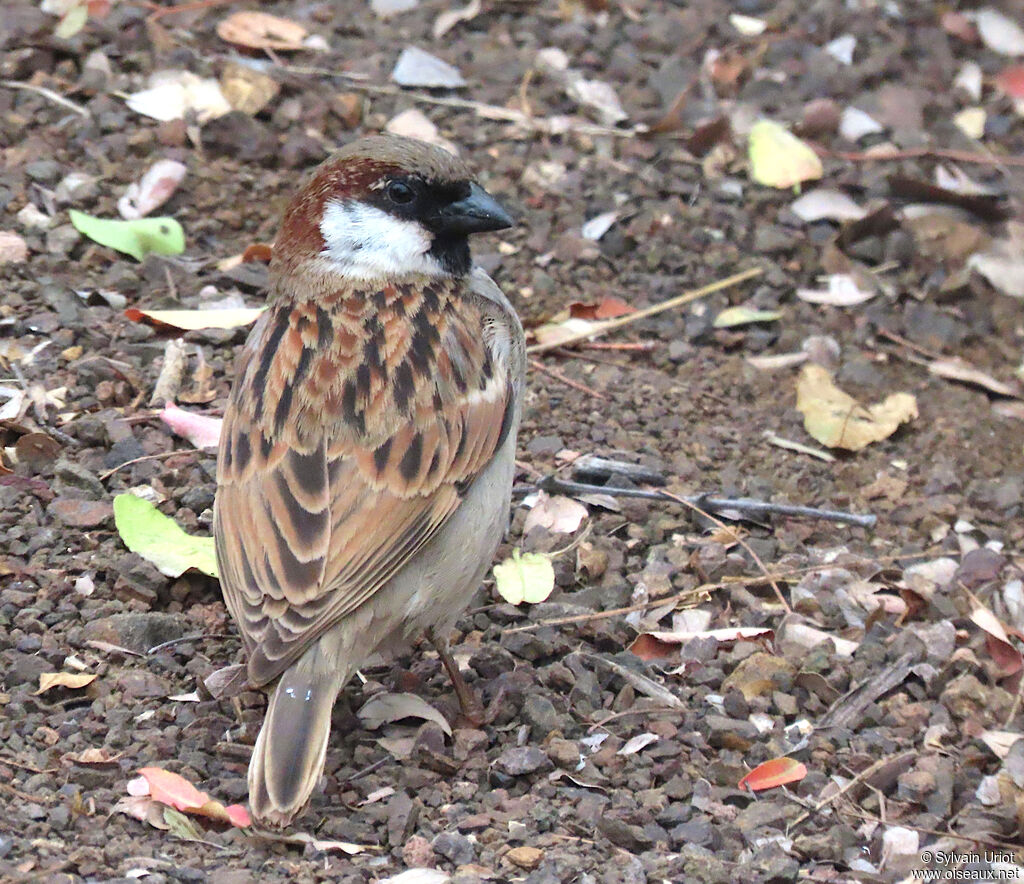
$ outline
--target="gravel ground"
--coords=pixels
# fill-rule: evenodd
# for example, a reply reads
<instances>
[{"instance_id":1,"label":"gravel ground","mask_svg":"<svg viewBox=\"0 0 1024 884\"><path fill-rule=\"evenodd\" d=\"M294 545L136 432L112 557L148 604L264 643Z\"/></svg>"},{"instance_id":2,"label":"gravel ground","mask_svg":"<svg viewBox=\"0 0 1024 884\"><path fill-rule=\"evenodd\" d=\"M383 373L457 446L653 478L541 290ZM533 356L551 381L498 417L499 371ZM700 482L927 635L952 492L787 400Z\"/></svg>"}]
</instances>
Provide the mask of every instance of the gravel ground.
<instances>
[{"instance_id":1,"label":"gravel ground","mask_svg":"<svg viewBox=\"0 0 1024 884\"><path fill-rule=\"evenodd\" d=\"M238 4L160 17L124 1L65 40L37 4L8 0L0 16L0 228L25 242L28 257L0 264L0 387L26 392L22 408L0 424L0 627L0 879L18 881L382 881L411 869L432 869L402 882L680 882L901 881L923 866L981 881L1023 879L1024 749L1018 649L986 633L983 609L1023 632L1024 459L1018 399L939 376L928 364L955 357L1012 386L1021 357L1019 230L1024 126L998 75L1014 61L978 37L971 19L926 3L761 2L493 4L434 39L441 3L427 1L386 21L357 3L262 3L323 38L327 51L240 54L215 29ZM511 607L487 583L477 593L451 641L470 681L496 714L484 729L459 728L450 686L429 644L363 673L337 702L324 786L296 827L320 845L273 841L201 818L162 829L115 809L141 766L171 769L225 804L246 802L245 770L266 701L259 691L213 699L203 680L243 658L215 579L193 571L172 579L126 548L114 527L113 496L141 486L188 533L209 534L216 459L170 433L151 397L171 339L184 337L187 369L177 400L182 407L218 417L246 329L176 332L129 320L123 308L204 307L229 296L258 307L266 270L258 261L223 270L219 262L273 236L278 216L305 169L353 136L377 131L409 109L423 112L523 222L477 246L477 256L534 328L569 307L617 298L638 309L753 266L760 276L602 338L638 348L538 352L529 380L511 531L503 547L555 553L556 590L545 603ZM539 476L569 477L578 455L595 454L659 471L674 494L708 493L874 513L875 528L770 516L731 532L668 500L588 498L589 517L573 536L523 524ZM916 395L919 416L886 439L828 462L768 443L765 433L815 446L795 406L797 367L766 369L757 357L806 351L833 370L839 386L868 403L902 390ZM80 237L66 210L116 218L118 197L159 157L184 162L188 174L165 208L188 232L184 256L137 261ZM791 125L824 149L824 182L872 211L861 221L802 220L791 207L796 194L751 181L744 132L760 114ZM159 123L129 109L122 97L165 68L225 78L240 58L257 61L279 89L260 112ZM414 44L457 66L468 85L457 90L399 89L388 79L400 51ZM457 727L409 717L372 730L355 713L378 692L415 693ZM857 273L880 293L850 308L808 303L795 294L840 271ZM628 117L610 134L614 108L587 108L545 47L560 47L573 73L613 86ZM800 781L752 794L737 784L756 765L785 755L807 766ZM940 165L958 168L995 195L959 199L925 190ZM737 304L782 313L779 320L715 329L714 317ZM1009 241L1009 278L992 285L972 258ZM872 116L882 131L852 141L837 120L851 106ZM41 673L95 673L90 685L38 691ZM639 633L672 629L702 634L673 644L630 648ZM952 120L972 107L985 114L981 139L970 138ZM619 214L599 241L582 236L583 222L610 210ZM753 641L718 641L708 630L762 626ZM764 34L743 36L728 16L735 11L766 22ZM824 48L846 34L856 39L849 65ZM485 105L530 112L525 122L500 121ZM323 841L361 846L352 856ZM864 155L888 143L888 160Z\"/></svg>"}]
</instances>

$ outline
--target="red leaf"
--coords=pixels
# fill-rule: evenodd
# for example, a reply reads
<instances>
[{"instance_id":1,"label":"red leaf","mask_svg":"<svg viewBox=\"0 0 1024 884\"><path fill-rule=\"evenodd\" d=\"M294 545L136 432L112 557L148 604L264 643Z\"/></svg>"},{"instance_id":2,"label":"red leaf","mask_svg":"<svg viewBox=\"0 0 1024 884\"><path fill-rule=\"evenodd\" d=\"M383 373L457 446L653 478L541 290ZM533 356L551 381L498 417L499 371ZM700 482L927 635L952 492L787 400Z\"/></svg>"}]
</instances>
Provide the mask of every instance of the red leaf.
<instances>
[{"instance_id":1,"label":"red leaf","mask_svg":"<svg viewBox=\"0 0 1024 884\"><path fill-rule=\"evenodd\" d=\"M710 638L722 644L730 644L739 641L759 641L770 642L774 640L774 631L766 627L729 627L692 632L656 631L639 635L629 647L631 652L642 659L651 660L673 656L684 643L697 638Z\"/></svg>"},{"instance_id":2,"label":"red leaf","mask_svg":"<svg viewBox=\"0 0 1024 884\"><path fill-rule=\"evenodd\" d=\"M992 635L986 635L986 647L990 656L998 668L1001 678L1008 677L1017 673L1024 669L1024 657L1014 646Z\"/></svg>"},{"instance_id":3,"label":"red leaf","mask_svg":"<svg viewBox=\"0 0 1024 884\"><path fill-rule=\"evenodd\" d=\"M941 15L941 26L948 34L968 43L977 43L979 37L977 29L973 22L960 12L947 11Z\"/></svg>"},{"instance_id":4,"label":"red leaf","mask_svg":"<svg viewBox=\"0 0 1024 884\"><path fill-rule=\"evenodd\" d=\"M157 801L183 811L199 809L209 801L209 796L198 789L178 774L158 768L146 767L138 771L146 780L150 788L150 796Z\"/></svg>"},{"instance_id":5,"label":"red leaf","mask_svg":"<svg viewBox=\"0 0 1024 884\"><path fill-rule=\"evenodd\" d=\"M807 768L803 763L788 757L781 757L764 762L745 775L737 784L740 789L746 788L752 791L759 791L777 787L802 780L807 774Z\"/></svg>"},{"instance_id":6,"label":"red leaf","mask_svg":"<svg viewBox=\"0 0 1024 884\"><path fill-rule=\"evenodd\" d=\"M251 818L245 807L240 805L233 805L226 807L222 804L214 800L210 800L198 808L194 808L190 812L198 815L202 815L221 822L228 823L237 827L245 828L251 826Z\"/></svg>"},{"instance_id":7,"label":"red leaf","mask_svg":"<svg viewBox=\"0 0 1024 884\"><path fill-rule=\"evenodd\" d=\"M1024 658L1021 653L1009 640L1006 628L992 612L980 604L976 604L970 615L971 621L986 633L986 646L989 654L1000 670L1000 677L1008 677L1014 675L1024 669Z\"/></svg>"},{"instance_id":8,"label":"red leaf","mask_svg":"<svg viewBox=\"0 0 1024 884\"><path fill-rule=\"evenodd\" d=\"M928 602L918 593L910 589L902 588L899 591L900 596L907 605L907 609L904 620L913 620L922 612L927 608Z\"/></svg>"},{"instance_id":9,"label":"red leaf","mask_svg":"<svg viewBox=\"0 0 1024 884\"><path fill-rule=\"evenodd\" d=\"M641 659L648 661L673 656L679 652L680 645L663 641L649 634L645 633L638 636L629 647L629 651Z\"/></svg>"},{"instance_id":10,"label":"red leaf","mask_svg":"<svg viewBox=\"0 0 1024 884\"><path fill-rule=\"evenodd\" d=\"M237 827L245 828L252 825L252 821L248 811L244 806L235 804L227 806L225 810L232 824Z\"/></svg>"},{"instance_id":11,"label":"red leaf","mask_svg":"<svg viewBox=\"0 0 1024 884\"><path fill-rule=\"evenodd\" d=\"M178 774L158 768L148 767L138 770L149 786L149 799L188 813L204 816L239 827L247 827L251 825L251 819L245 807L240 805L225 806L198 789Z\"/></svg>"},{"instance_id":12,"label":"red leaf","mask_svg":"<svg viewBox=\"0 0 1024 884\"><path fill-rule=\"evenodd\" d=\"M223 420L193 413L179 407L172 402L168 402L160 415L165 424L176 434L185 438L199 449L218 446Z\"/></svg>"},{"instance_id":13,"label":"red leaf","mask_svg":"<svg viewBox=\"0 0 1024 884\"><path fill-rule=\"evenodd\" d=\"M634 308L624 301L614 296L609 296L596 303L572 302L569 306L570 317L592 320L599 320L610 319L635 312Z\"/></svg>"},{"instance_id":14,"label":"red leaf","mask_svg":"<svg viewBox=\"0 0 1024 884\"><path fill-rule=\"evenodd\" d=\"M1011 65L999 72L994 79L995 85L1008 96L1015 99L1024 98L1024 65Z\"/></svg>"}]
</instances>

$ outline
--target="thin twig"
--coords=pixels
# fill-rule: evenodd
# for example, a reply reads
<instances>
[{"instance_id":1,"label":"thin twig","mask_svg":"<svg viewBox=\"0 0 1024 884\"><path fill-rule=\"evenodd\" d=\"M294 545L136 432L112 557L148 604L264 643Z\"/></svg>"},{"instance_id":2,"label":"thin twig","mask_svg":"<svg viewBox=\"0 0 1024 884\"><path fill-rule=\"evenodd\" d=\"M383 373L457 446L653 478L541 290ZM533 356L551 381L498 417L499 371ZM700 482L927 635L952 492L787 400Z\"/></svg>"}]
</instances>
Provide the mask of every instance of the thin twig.
<instances>
[{"instance_id":1,"label":"thin twig","mask_svg":"<svg viewBox=\"0 0 1024 884\"><path fill-rule=\"evenodd\" d=\"M348 784L369 775L382 767L391 759L391 755L385 755L345 779L345 783Z\"/></svg>"},{"instance_id":2,"label":"thin twig","mask_svg":"<svg viewBox=\"0 0 1024 884\"><path fill-rule=\"evenodd\" d=\"M151 655L174 645L187 642L212 639L225 639L238 638L238 635L228 634L220 634L196 633L169 640L148 649L146 654Z\"/></svg>"},{"instance_id":3,"label":"thin twig","mask_svg":"<svg viewBox=\"0 0 1024 884\"><path fill-rule=\"evenodd\" d=\"M106 479L122 469L143 461L168 458L179 454L183 455L201 453L207 453L202 449L183 449L179 450L167 451L148 455L141 456L125 462L99 475L101 481Z\"/></svg>"},{"instance_id":4,"label":"thin twig","mask_svg":"<svg viewBox=\"0 0 1024 884\"><path fill-rule=\"evenodd\" d=\"M649 352L657 348L660 344L660 342L652 340L629 342L603 342L589 341L579 342L578 346L582 349L598 350L631 351Z\"/></svg>"},{"instance_id":5,"label":"thin twig","mask_svg":"<svg viewBox=\"0 0 1024 884\"><path fill-rule=\"evenodd\" d=\"M944 831L913 825L902 819L899 825L922 834L968 842L978 846L1019 855L1021 848L1020 844L994 840L979 836L964 835L950 831ZM879 817L866 812L855 806L850 806L839 812L852 814L862 820L879 823Z\"/></svg>"},{"instance_id":6,"label":"thin twig","mask_svg":"<svg viewBox=\"0 0 1024 884\"><path fill-rule=\"evenodd\" d=\"M29 795L6 783L0 781L0 789L8 792L29 803L42 803L52 804L56 799L50 796L42 794Z\"/></svg>"},{"instance_id":7,"label":"thin twig","mask_svg":"<svg viewBox=\"0 0 1024 884\"><path fill-rule=\"evenodd\" d=\"M588 733L592 733L599 728L605 728L608 723L619 718L636 715L657 714L679 714L681 710L676 706L663 706L650 708L632 709L613 713L597 722L593 723L588 729Z\"/></svg>"},{"instance_id":8,"label":"thin twig","mask_svg":"<svg viewBox=\"0 0 1024 884\"><path fill-rule=\"evenodd\" d=\"M697 599L715 590L724 588L729 585L740 583L748 585L767 582L765 577L736 576L724 578L718 582L703 584L691 589L628 606L585 614L548 619L513 628L505 628L504 633L511 633L536 630L543 627L567 625L611 618L666 605L673 605ZM804 572L794 572L790 574L775 574L770 576L776 580L795 579Z\"/></svg>"},{"instance_id":9,"label":"thin twig","mask_svg":"<svg viewBox=\"0 0 1024 884\"><path fill-rule=\"evenodd\" d=\"M701 506L667 491L661 492L667 497L674 500L704 516L717 525L720 529L730 532L737 542L751 557L767 578L770 572L758 554L737 532L732 530L720 520L705 510ZM791 614L793 610L783 595L778 585L774 580L768 579L768 582L787 614Z\"/></svg>"},{"instance_id":10,"label":"thin twig","mask_svg":"<svg viewBox=\"0 0 1024 884\"><path fill-rule=\"evenodd\" d=\"M35 93L85 118L90 118L91 114L89 110L80 106L56 92L47 88L28 83L10 80L0 80L0 85L14 89L19 89Z\"/></svg>"},{"instance_id":11,"label":"thin twig","mask_svg":"<svg viewBox=\"0 0 1024 884\"><path fill-rule=\"evenodd\" d=\"M194 2L187 2L167 7L163 7L151 2L140 4L154 11L146 19L150 22L154 22L166 16L191 11L196 11L237 2L237 0L194 0Z\"/></svg>"},{"instance_id":12,"label":"thin twig","mask_svg":"<svg viewBox=\"0 0 1024 884\"><path fill-rule=\"evenodd\" d=\"M38 774L59 772L60 768L52 768L42 769L22 763L4 755L0 755L0 760L3 764Z\"/></svg>"},{"instance_id":13,"label":"thin twig","mask_svg":"<svg viewBox=\"0 0 1024 884\"><path fill-rule=\"evenodd\" d=\"M684 711L687 707L685 703L668 689L646 676L612 660L596 654L580 653L581 657L601 664L610 669L622 678L638 692L660 703L666 707Z\"/></svg>"},{"instance_id":14,"label":"thin twig","mask_svg":"<svg viewBox=\"0 0 1024 884\"><path fill-rule=\"evenodd\" d=\"M772 580L789 582L797 580L808 574L824 570L832 565L817 564L808 567L762 575L725 577L719 581L702 584L691 589L628 606L585 614L540 620L517 627L504 629L506 633L530 631L545 627L569 625L616 617L670 604L674 606L696 599L713 591L723 589L731 585L740 584L751 586L766 584ZM907 560L926 559L938 554L940 550L932 548L921 552L905 555L884 556L875 560L876 564ZM486 612L495 606L489 605L470 611L471 614ZM963 553L947 553L953 557Z\"/></svg>"},{"instance_id":15,"label":"thin twig","mask_svg":"<svg viewBox=\"0 0 1024 884\"><path fill-rule=\"evenodd\" d=\"M535 117L523 111L457 97L432 95L428 93L414 92L402 87L365 82L359 75L341 71L306 66L282 65L278 69L284 72L304 76L313 76L345 79L349 88L374 94L401 96L423 103L472 110L482 118L520 125L529 130L555 135L567 132L591 136L608 136L622 138L634 138L647 132L647 127L643 125L626 128L608 127L561 117L555 118Z\"/></svg>"},{"instance_id":16,"label":"thin twig","mask_svg":"<svg viewBox=\"0 0 1024 884\"><path fill-rule=\"evenodd\" d=\"M600 323L585 331L563 339L533 345L527 348L527 353L536 353L571 345L628 325L639 320L694 301L713 293L756 277L764 273L761 267L753 267L697 289L691 290L662 302L619 318Z\"/></svg>"},{"instance_id":17,"label":"thin twig","mask_svg":"<svg viewBox=\"0 0 1024 884\"><path fill-rule=\"evenodd\" d=\"M589 395L602 400L608 399L604 394L569 378L561 372L555 369L548 367L538 360L529 358L528 363L530 367L550 376L572 388Z\"/></svg>"},{"instance_id":18,"label":"thin twig","mask_svg":"<svg viewBox=\"0 0 1024 884\"><path fill-rule=\"evenodd\" d=\"M876 334L891 341L907 348L931 360L938 360L943 358L942 355L909 340L881 326L877 326L875 330Z\"/></svg>"},{"instance_id":19,"label":"thin twig","mask_svg":"<svg viewBox=\"0 0 1024 884\"><path fill-rule=\"evenodd\" d=\"M874 151L835 151L818 144L811 142L810 146L820 155L855 162L876 162L926 158L945 159L955 162L988 165L1024 166L1024 157L1014 156L1003 156L951 149L923 148L913 148L900 150Z\"/></svg>"},{"instance_id":20,"label":"thin twig","mask_svg":"<svg viewBox=\"0 0 1024 884\"><path fill-rule=\"evenodd\" d=\"M568 481L549 474L537 482L537 487L549 493L559 493L572 495L587 494L607 494L613 497L625 497L682 502L687 505L701 507L720 513L725 510L733 510L748 515L778 515L803 518L812 518L855 525L870 528L876 524L877 518L872 514L861 514L796 505L783 504L744 498L726 498L712 497L706 494L681 497L661 489L639 488L621 488Z\"/></svg>"},{"instance_id":21,"label":"thin twig","mask_svg":"<svg viewBox=\"0 0 1024 884\"><path fill-rule=\"evenodd\" d=\"M818 813L826 807L834 802L895 759L907 753L901 752L878 760L850 779L833 794L817 802L813 807L796 818L786 829L789 833L813 815Z\"/></svg>"},{"instance_id":22,"label":"thin twig","mask_svg":"<svg viewBox=\"0 0 1024 884\"><path fill-rule=\"evenodd\" d=\"M1024 701L1024 678L1020 678L1018 682L1017 688L1012 705L1006 717L1004 725L1005 729L1010 729L1011 724L1021 707L1022 701Z\"/></svg>"}]
</instances>

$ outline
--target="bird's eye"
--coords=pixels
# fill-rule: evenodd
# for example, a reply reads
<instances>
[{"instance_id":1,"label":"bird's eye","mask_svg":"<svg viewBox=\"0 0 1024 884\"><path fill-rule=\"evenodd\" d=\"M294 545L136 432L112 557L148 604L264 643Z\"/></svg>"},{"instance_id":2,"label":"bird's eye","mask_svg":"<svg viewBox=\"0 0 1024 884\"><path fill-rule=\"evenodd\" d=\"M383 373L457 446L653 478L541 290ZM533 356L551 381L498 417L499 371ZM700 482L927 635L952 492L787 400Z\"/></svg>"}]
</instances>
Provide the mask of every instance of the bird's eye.
<instances>
[{"instance_id":1,"label":"bird's eye","mask_svg":"<svg viewBox=\"0 0 1024 884\"><path fill-rule=\"evenodd\" d=\"M387 196L392 203L399 205L406 205L410 203L415 199L416 193L412 186L406 182L401 180L394 180L389 183L387 187Z\"/></svg>"}]
</instances>

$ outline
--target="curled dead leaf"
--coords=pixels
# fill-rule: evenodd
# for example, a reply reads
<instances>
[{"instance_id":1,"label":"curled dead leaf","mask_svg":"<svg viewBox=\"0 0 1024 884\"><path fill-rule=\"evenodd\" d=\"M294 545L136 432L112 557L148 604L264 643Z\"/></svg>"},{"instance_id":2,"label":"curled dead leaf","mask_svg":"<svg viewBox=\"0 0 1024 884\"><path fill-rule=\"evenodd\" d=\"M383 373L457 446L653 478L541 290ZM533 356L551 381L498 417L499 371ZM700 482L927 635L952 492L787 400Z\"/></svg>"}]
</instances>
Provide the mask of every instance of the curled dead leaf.
<instances>
[{"instance_id":1,"label":"curled dead leaf","mask_svg":"<svg viewBox=\"0 0 1024 884\"><path fill-rule=\"evenodd\" d=\"M256 11L239 11L229 16L218 24L216 30L219 37L227 42L253 49L270 49L280 51L292 51L304 48L303 42L308 32L302 25L287 19Z\"/></svg>"},{"instance_id":2,"label":"curled dead leaf","mask_svg":"<svg viewBox=\"0 0 1024 884\"><path fill-rule=\"evenodd\" d=\"M587 320L605 320L615 318L635 312L635 308L616 296L607 296L597 302L589 303L574 301L569 304L569 317Z\"/></svg>"},{"instance_id":3,"label":"curled dead leaf","mask_svg":"<svg viewBox=\"0 0 1024 884\"><path fill-rule=\"evenodd\" d=\"M374 730L389 722L399 721L406 718L415 718L436 723L449 737L452 732L451 727L440 712L420 697L409 693L384 693L374 695L358 710L357 715L367 728Z\"/></svg>"},{"instance_id":4,"label":"curled dead leaf","mask_svg":"<svg viewBox=\"0 0 1024 884\"><path fill-rule=\"evenodd\" d=\"M737 641L748 641L761 640L771 642L774 637L774 631L766 627L730 627L727 628L693 631L653 631L640 634L628 648L630 652L644 660L652 660L673 656L684 643L694 639L709 638L721 644L730 644Z\"/></svg>"},{"instance_id":5,"label":"curled dead leaf","mask_svg":"<svg viewBox=\"0 0 1024 884\"><path fill-rule=\"evenodd\" d=\"M59 672L53 673L40 673L39 678L39 687L33 695L39 695L55 687L64 687L70 689L79 689L88 685L99 676L94 674Z\"/></svg>"},{"instance_id":6,"label":"curled dead leaf","mask_svg":"<svg viewBox=\"0 0 1024 884\"><path fill-rule=\"evenodd\" d=\"M583 504L562 495L549 496L546 492L541 491L537 500L524 521L523 534L527 534L532 528L540 526L553 533L574 533L588 515L588 510Z\"/></svg>"},{"instance_id":7,"label":"curled dead leaf","mask_svg":"<svg viewBox=\"0 0 1024 884\"><path fill-rule=\"evenodd\" d=\"M950 358L931 361L928 366L930 372L945 379L957 381L978 386L996 395L1017 398L1023 398L1020 389L1012 385L1002 382L983 372L961 358Z\"/></svg>"},{"instance_id":8,"label":"curled dead leaf","mask_svg":"<svg viewBox=\"0 0 1024 884\"><path fill-rule=\"evenodd\" d=\"M892 394L880 403L865 407L834 384L831 374L824 367L808 363L802 370L797 386L797 409L803 414L805 429L818 441L828 447L856 451L892 435L900 425L918 416L917 402L913 395L903 392Z\"/></svg>"}]
</instances>

